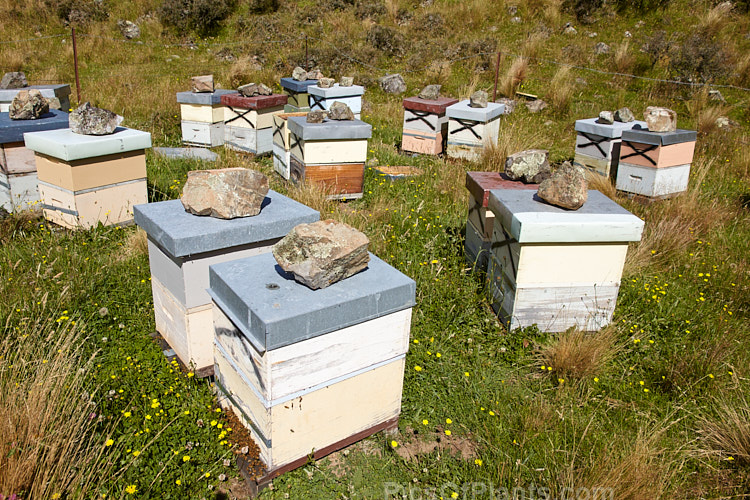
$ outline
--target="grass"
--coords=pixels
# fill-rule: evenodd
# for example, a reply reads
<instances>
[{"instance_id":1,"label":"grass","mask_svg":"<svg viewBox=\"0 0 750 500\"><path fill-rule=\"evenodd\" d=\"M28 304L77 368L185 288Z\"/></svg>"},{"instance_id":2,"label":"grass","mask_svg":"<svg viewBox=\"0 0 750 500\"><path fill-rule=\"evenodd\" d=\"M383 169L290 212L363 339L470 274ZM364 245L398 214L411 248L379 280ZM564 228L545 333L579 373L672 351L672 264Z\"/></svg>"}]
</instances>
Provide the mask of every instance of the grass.
<instances>
[{"instance_id":1,"label":"grass","mask_svg":"<svg viewBox=\"0 0 750 500\"><path fill-rule=\"evenodd\" d=\"M190 75L212 73L224 87L257 80L273 86L306 58L302 32L308 35L308 58L330 76L352 75L367 87L363 118L374 126L367 157L377 165L410 165L424 170L423 176L392 182L366 168L364 198L346 203L330 202L318 188L286 185L273 173L271 160L222 151L217 165L147 156L150 201L177 198L189 169L246 166L267 173L273 188L366 233L376 254L418 282L399 431L395 436L376 435L344 452L280 476L261 498L384 498L405 494L486 498L492 490L612 491L615 498L688 498L742 496L750 487L746 440L750 291L748 287L750 218L743 202L750 194L750 120L747 91L721 88L727 104L717 104L692 89L549 64L546 60L573 61L600 71L624 71L647 77L672 78L668 59L652 66L638 48L659 29L680 41L679 27L703 23L743 62L717 80L718 84L747 81L747 15L717 12L697 21L691 13L712 10L708 4L676 0L664 11L644 13L642 29L629 14L600 10L594 25L579 25L556 1L517 2L520 24L512 24L506 4L444 1L415 5L389 0L381 14L363 24L346 2L298 2L266 15L234 14L214 36L202 38L164 33L151 0L112 5L110 19L78 28L82 97L125 115L127 125L151 131L155 146L179 145L179 110L173 93L187 89ZM27 360L27 370L15 371L4 356L0 368L4 422L0 426L0 495L18 494L23 498L90 498L101 493L117 498L214 498L237 490L218 478L238 474L231 464L233 435L213 400L212 387L169 364L148 335L154 330L148 263L143 234L134 228L100 228L72 233L49 225L37 216L25 214L0 220L0 318L3 355ZM648 104L675 108L681 127L700 131L688 192L674 199L643 206L616 193L611 182L599 179L591 184L646 221L643 240L630 246L613 325L598 334L546 334L533 328L507 332L492 313L483 279L469 273L463 255L467 202L464 180L466 170L502 170L506 155L529 148L548 148L554 165L573 158L574 121L628 105L638 117ZM521 101L512 115L503 117L499 142L476 163L397 154L401 128L401 96L384 95L375 82L385 69L403 72L411 95L428 83L441 83L443 95L466 97L475 89L492 90L495 68L478 66L486 37L502 51L500 92L513 98L516 89L551 100L550 109L531 115ZM53 38L0 45L4 70L24 69L32 83L74 80L69 32L40 2L3 2L5 41L59 35ZM387 56L371 47L365 33L376 23L390 27L403 37L404 55ZM120 42L115 22L121 17L140 21L143 44ZM58 443L48 455L29 445L14 453L9 446L26 438ZM612 57L589 58L595 42L604 41L615 49ZM723 113L740 125L723 132L711 124ZM82 401L84 391L96 405L97 417L90 423ZM577 25L578 36L561 35L560 28L569 21ZM225 48L237 61L216 57ZM86 471L69 464L97 463ZM463 445L469 455L447 451ZM34 390L33 406L23 397ZM191 37L196 49L181 44Z\"/></svg>"}]
</instances>

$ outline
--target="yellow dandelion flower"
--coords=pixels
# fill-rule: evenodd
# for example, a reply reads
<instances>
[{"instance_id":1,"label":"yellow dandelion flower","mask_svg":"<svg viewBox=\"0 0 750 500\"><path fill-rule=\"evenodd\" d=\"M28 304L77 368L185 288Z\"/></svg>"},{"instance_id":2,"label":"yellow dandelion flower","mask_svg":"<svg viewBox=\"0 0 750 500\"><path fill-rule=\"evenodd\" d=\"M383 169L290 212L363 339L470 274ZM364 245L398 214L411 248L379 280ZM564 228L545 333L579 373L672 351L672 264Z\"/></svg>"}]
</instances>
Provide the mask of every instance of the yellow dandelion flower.
<instances>
[{"instance_id":1,"label":"yellow dandelion flower","mask_svg":"<svg viewBox=\"0 0 750 500\"><path fill-rule=\"evenodd\" d=\"M422 424L426 426L427 424L428 426L429 422L427 419L423 419L422 422Z\"/></svg>"},{"instance_id":2,"label":"yellow dandelion flower","mask_svg":"<svg viewBox=\"0 0 750 500\"><path fill-rule=\"evenodd\" d=\"M450 436L452 434L450 430L446 430L444 431L446 436Z\"/></svg>"},{"instance_id":3,"label":"yellow dandelion flower","mask_svg":"<svg viewBox=\"0 0 750 500\"><path fill-rule=\"evenodd\" d=\"M417 365L414 367L415 371L419 372L422 371L422 367L418 365Z\"/></svg>"},{"instance_id":4,"label":"yellow dandelion flower","mask_svg":"<svg viewBox=\"0 0 750 500\"><path fill-rule=\"evenodd\" d=\"M394 440L392 440L390 444L392 448L394 448L398 447L398 442Z\"/></svg>"},{"instance_id":5,"label":"yellow dandelion flower","mask_svg":"<svg viewBox=\"0 0 750 500\"><path fill-rule=\"evenodd\" d=\"M184 455L182 458L183 462L187 462L191 459L189 455Z\"/></svg>"},{"instance_id":6,"label":"yellow dandelion flower","mask_svg":"<svg viewBox=\"0 0 750 500\"><path fill-rule=\"evenodd\" d=\"M446 418L446 424L452 424L452 419L448 418Z\"/></svg>"},{"instance_id":7,"label":"yellow dandelion flower","mask_svg":"<svg viewBox=\"0 0 750 500\"><path fill-rule=\"evenodd\" d=\"M474 464L478 466L482 466L483 463L482 460L477 458L476 460L475 458Z\"/></svg>"},{"instance_id":8,"label":"yellow dandelion flower","mask_svg":"<svg viewBox=\"0 0 750 500\"><path fill-rule=\"evenodd\" d=\"M125 488L126 493L130 494L134 494L137 490L136 486L131 484Z\"/></svg>"},{"instance_id":9,"label":"yellow dandelion flower","mask_svg":"<svg viewBox=\"0 0 750 500\"><path fill-rule=\"evenodd\" d=\"M115 442L111 439L107 439L104 445L108 447L113 445L114 443Z\"/></svg>"}]
</instances>

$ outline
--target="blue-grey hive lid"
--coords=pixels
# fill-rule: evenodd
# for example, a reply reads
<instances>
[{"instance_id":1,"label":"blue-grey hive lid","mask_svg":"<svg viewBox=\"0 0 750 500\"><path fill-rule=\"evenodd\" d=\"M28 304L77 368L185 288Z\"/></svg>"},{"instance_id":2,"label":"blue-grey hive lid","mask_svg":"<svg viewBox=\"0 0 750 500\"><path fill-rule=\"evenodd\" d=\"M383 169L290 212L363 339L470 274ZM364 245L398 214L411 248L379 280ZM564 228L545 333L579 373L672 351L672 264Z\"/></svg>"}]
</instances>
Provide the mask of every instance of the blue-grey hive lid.
<instances>
[{"instance_id":1,"label":"blue-grey hive lid","mask_svg":"<svg viewBox=\"0 0 750 500\"><path fill-rule=\"evenodd\" d=\"M38 119L32 120L14 120L10 118L8 113L0 113L0 143L4 144L16 142L24 142L23 134L27 132L34 132L52 130L69 127L69 115L61 110L50 109L50 111Z\"/></svg>"},{"instance_id":2,"label":"blue-grey hive lid","mask_svg":"<svg viewBox=\"0 0 750 500\"><path fill-rule=\"evenodd\" d=\"M265 352L403 310L414 306L416 286L414 281L371 253L368 268L350 277L319 290L313 290L295 281L291 274L281 270L271 252L243 259L213 265L209 267L210 295L220 308L260 352Z\"/></svg>"},{"instance_id":3,"label":"blue-grey hive lid","mask_svg":"<svg viewBox=\"0 0 750 500\"><path fill-rule=\"evenodd\" d=\"M287 125L288 129L295 135L303 140L345 140L368 139L372 136L372 126L360 120L333 120L327 119L321 123L308 123L306 117L302 116L288 117Z\"/></svg>"},{"instance_id":4,"label":"blue-grey hive lid","mask_svg":"<svg viewBox=\"0 0 750 500\"><path fill-rule=\"evenodd\" d=\"M281 87L290 91L298 93L306 93L309 86L317 85L318 79L313 80L309 79L307 80L299 81L289 77L285 77L280 79L280 83Z\"/></svg>"},{"instance_id":5,"label":"blue-grey hive lid","mask_svg":"<svg viewBox=\"0 0 750 500\"><path fill-rule=\"evenodd\" d=\"M188 91L178 92L176 95L178 103L183 104L210 105L216 105L220 104L221 95L239 93L235 90L229 89L217 89L213 92L196 92Z\"/></svg>"},{"instance_id":6,"label":"blue-grey hive lid","mask_svg":"<svg viewBox=\"0 0 750 500\"><path fill-rule=\"evenodd\" d=\"M697 138L697 132L689 130L679 129L669 132L652 132L647 129L635 128L622 132L622 141L634 142L659 146L665 146L689 142L695 142Z\"/></svg>"},{"instance_id":7,"label":"blue-grey hive lid","mask_svg":"<svg viewBox=\"0 0 750 500\"><path fill-rule=\"evenodd\" d=\"M315 222L319 220L319 212L270 189L257 216L228 219L220 219L208 216L199 216L187 212L179 199L133 206L135 223L139 226L166 251L174 257L182 257L280 238L284 236L298 224Z\"/></svg>"},{"instance_id":8,"label":"blue-grey hive lid","mask_svg":"<svg viewBox=\"0 0 750 500\"><path fill-rule=\"evenodd\" d=\"M625 130L630 130L634 128L646 128L646 122L636 120L629 122L618 122L616 121L612 124L599 123L597 118L576 120L575 125L575 131L583 133L594 134L611 139L616 138L620 138Z\"/></svg>"}]
</instances>

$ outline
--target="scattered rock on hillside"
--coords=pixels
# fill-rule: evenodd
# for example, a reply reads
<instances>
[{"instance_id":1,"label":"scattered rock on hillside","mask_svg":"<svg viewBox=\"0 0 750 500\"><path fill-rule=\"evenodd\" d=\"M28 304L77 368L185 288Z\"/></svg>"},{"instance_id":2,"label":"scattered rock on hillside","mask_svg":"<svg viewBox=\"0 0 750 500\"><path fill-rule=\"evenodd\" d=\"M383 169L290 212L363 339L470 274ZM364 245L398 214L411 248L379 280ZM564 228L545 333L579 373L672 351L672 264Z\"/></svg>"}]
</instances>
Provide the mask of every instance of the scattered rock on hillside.
<instances>
[{"instance_id":1,"label":"scattered rock on hillside","mask_svg":"<svg viewBox=\"0 0 750 500\"><path fill-rule=\"evenodd\" d=\"M497 100L496 102L504 105L504 114L510 114L514 111L518 101L503 97Z\"/></svg>"},{"instance_id":2,"label":"scattered rock on hillside","mask_svg":"<svg viewBox=\"0 0 750 500\"><path fill-rule=\"evenodd\" d=\"M595 45L594 49L594 53L595 55L599 55L608 54L610 51L610 46L603 42L599 42Z\"/></svg>"},{"instance_id":3,"label":"scattered rock on hillside","mask_svg":"<svg viewBox=\"0 0 750 500\"><path fill-rule=\"evenodd\" d=\"M629 31L625 31L624 33L624 37L627 38L631 38L632 36L632 35Z\"/></svg>"},{"instance_id":4,"label":"scattered rock on hillside","mask_svg":"<svg viewBox=\"0 0 750 500\"><path fill-rule=\"evenodd\" d=\"M709 90L709 99L713 101L716 101L724 103L726 102L723 96L719 90Z\"/></svg>"},{"instance_id":5,"label":"scattered rock on hillside","mask_svg":"<svg viewBox=\"0 0 750 500\"><path fill-rule=\"evenodd\" d=\"M321 110L313 110L308 112L306 118L306 123L323 123L326 116L325 112Z\"/></svg>"},{"instance_id":6,"label":"scattered rock on hillside","mask_svg":"<svg viewBox=\"0 0 750 500\"><path fill-rule=\"evenodd\" d=\"M555 171L550 177L542 182L539 187L537 193L540 198L553 205L572 210L576 210L582 207L587 200L587 193L588 187L584 172L580 167L573 166L569 162L565 162L562 166Z\"/></svg>"},{"instance_id":7,"label":"scattered rock on hillside","mask_svg":"<svg viewBox=\"0 0 750 500\"><path fill-rule=\"evenodd\" d=\"M590 32L589 34L588 32L588 37L591 38L595 38L599 35L598 34L597 32Z\"/></svg>"},{"instance_id":8,"label":"scattered rock on hillside","mask_svg":"<svg viewBox=\"0 0 750 500\"><path fill-rule=\"evenodd\" d=\"M29 85L24 72L9 72L4 74L4 75L0 81L0 89L11 89L28 87Z\"/></svg>"},{"instance_id":9,"label":"scattered rock on hillside","mask_svg":"<svg viewBox=\"0 0 750 500\"><path fill-rule=\"evenodd\" d=\"M541 99L537 99L526 103L525 104L530 113L537 113L547 108L547 103Z\"/></svg>"},{"instance_id":10,"label":"scattered rock on hillside","mask_svg":"<svg viewBox=\"0 0 750 500\"><path fill-rule=\"evenodd\" d=\"M18 92L11 102L9 109L9 118L13 120L34 120L39 118L49 112L49 101L43 96L39 90L33 89L28 90L22 90Z\"/></svg>"},{"instance_id":11,"label":"scattered rock on hillside","mask_svg":"<svg viewBox=\"0 0 750 500\"><path fill-rule=\"evenodd\" d=\"M728 117L723 116L716 119L716 125L719 129L724 130L730 130L735 128L739 126L738 123L728 118Z\"/></svg>"},{"instance_id":12,"label":"scattered rock on hillside","mask_svg":"<svg viewBox=\"0 0 750 500\"><path fill-rule=\"evenodd\" d=\"M292 78L296 81L303 81L308 79L308 76L307 71L305 71L302 67L299 66L295 67L292 73Z\"/></svg>"},{"instance_id":13,"label":"scattered rock on hillside","mask_svg":"<svg viewBox=\"0 0 750 500\"><path fill-rule=\"evenodd\" d=\"M69 118L69 125L72 132L84 135L108 135L114 133L117 127L122 122L123 118L111 111L92 106L89 102L85 102L75 110L70 113Z\"/></svg>"},{"instance_id":14,"label":"scattered rock on hillside","mask_svg":"<svg viewBox=\"0 0 750 500\"><path fill-rule=\"evenodd\" d=\"M213 75L204 75L200 76L195 76L191 78L191 87L192 92L197 93L210 92L214 92L214 82Z\"/></svg>"},{"instance_id":15,"label":"scattered rock on hillside","mask_svg":"<svg viewBox=\"0 0 750 500\"><path fill-rule=\"evenodd\" d=\"M548 158L550 153L546 150L536 149L532 149L515 153L508 156L505 163L505 172L511 180L520 180L525 183L539 183L548 177L551 171Z\"/></svg>"},{"instance_id":16,"label":"scattered rock on hillside","mask_svg":"<svg viewBox=\"0 0 750 500\"><path fill-rule=\"evenodd\" d=\"M486 91L479 90L473 93L470 97L470 101L469 106L473 108L486 108L488 105L488 95Z\"/></svg>"},{"instance_id":17,"label":"scattered rock on hillside","mask_svg":"<svg viewBox=\"0 0 750 500\"><path fill-rule=\"evenodd\" d=\"M676 130L676 112L668 108L649 106L644 113L644 117L649 131L654 132L668 132Z\"/></svg>"},{"instance_id":18,"label":"scattered rock on hillside","mask_svg":"<svg viewBox=\"0 0 750 500\"><path fill-rule=\"evenodd\" d=\"M339 101L334 101L330 108L327 112L328 118L332 120L343 121L347 121L354 120L355 118L354 114L347 104Z\"/></svg>"},{"instance_id":19,"label":"scattered rock on hillside","mask_svg":"<svg viewBox=\"0 0 750 500\"><path fill-rule=\"evenodd\" d=\"M615 121L624 123L628 123L634 121L635 117L630 109L626 107L623 107L614 112L614 117Z\"/></svg>"},{"instance_id":20,"label":"scattered rock on hillside","mask_svg":"<svg viewBox=\"0 0 750 500\"><path fill-rule=\"evenodd\" d=\"M518 10L518 9L517 5L510 5L507 7L507 11L509 16L514 16L517 14Z\"/></svg>"},{"instance_id":21,"label":"scattered rock on hillside","mask_svg":"<svg viewBox=\"0 0 750 500\"><path fill-rule=\"evenodd\" d=\"M597 123L605 124L610 125L614 123L614 116L612 112L610 111L601 111L598 116Z\"/></svg>"},{"instance_id":22,"label":"scattered rock on hillside","mask_svg":"<svg viewBox=\"0 0 750 500\"><path fill-rule=\"evenodd\" d=\"M260 213L262 203L268 193L269 185L267 177L261 173L250 169L242 168L227 168L208 170L190 171L183 190L181 200L185 210L195 215L208 216L224 219L253 216Z\"/></svg>"},{"instance_id":23,"label":"scattered rock on hillside","mask_svg":"<svg viewBox=\"0 0 750 500\"><path fill-rule=\"evenodd\" d=\"M419 98L429 100L436 100L439 98L440 94L441 85L437 84L432 84L424 87L418 95Z\"/></svg>"},{"instance_id":24,"label":"scattered rock on hillside","mask_svg":"<svg viewBox=\"0 0 750 500\"><path fill-rule=\"evenodd\" d=\"M379 81L380 86L383 91L389 94L400 94L406 91L407 89L405 82L403 78L400 74L391 74L380 78Z\"/></svg>"},{"instance_id":25,"label":"scattered rock on hillside","mask_svg":"<svg viewBox=\"0 0 750 500\"><path fill-rule=\"evenodd\" d=\"M366 268L369 261L368 247L369 239L362 233L347 224L331 220L325 220L307 224L301 224L292 229L287 235L274 245L272 252L281 268L294 275L295 280L314 290L323 288L349 277Z\"/></svg>"},{"instance_id":26,"label":"scattered rock on hillside","mask_svg":"<svg viewBox=\"0 0 750 500\"><path fill-rule=\"evenodd\" d=\"M566 24L563 29L563 33L567 35L573 35L577 34L577 31L575 27L573 27L571 23L566 23Z\"/></svg>"},{"instance_id":27,"label":"scattered rock on hillside","mask_svg":"<svg viewBox=\"0 0 750 500\"><path fill-rule=\"evenodd\" d=\"M520 24L522 21L521 17L517 16L513 16L509 21L510 23L515 24Z\"/></svg>"},{"instance_id":28,"label":"scattered rock on hillside","mask_svg":"<svg viewBox=\"0 0 750 500\"><path fill-rule=\"evenodd\" d=\"M241 86L237 89L242 96L247 97L253 97L261 95L271 95L272 91L269 87L262 83L250 83L245 85Z\"/></svg>"},{"instance_id":29,"label":"scattered rock on hillside","mask_svg":"<svg viewBox=\"0 0 750 500\"><path fill-rule=\"evenodd\" d=\"M129 40L139 38L141 33L138 25L128 20L120 20L116 23L121 32L124 37Z\"/></svg>"}]
</instances>

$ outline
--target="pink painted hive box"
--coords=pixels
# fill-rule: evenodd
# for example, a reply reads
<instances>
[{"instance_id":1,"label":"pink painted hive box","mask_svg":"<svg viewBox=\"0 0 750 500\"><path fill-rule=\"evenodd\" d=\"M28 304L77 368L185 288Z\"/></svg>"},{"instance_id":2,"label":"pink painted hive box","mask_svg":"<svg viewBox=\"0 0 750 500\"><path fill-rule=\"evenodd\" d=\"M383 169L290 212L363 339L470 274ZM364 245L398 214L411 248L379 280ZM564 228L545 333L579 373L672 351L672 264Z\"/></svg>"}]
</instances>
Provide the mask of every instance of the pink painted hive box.
<instances>
[{"instance_id":1,"label":"pink painted hive box","mask_svg":"<svg viewBox=\"0 0 750 500\"><path fill-rule=\"evenodd\" d=\"M458 102L455 98L441 97L435 100L422 99L418 97L408 97L403 100L404 114L402 144L402 151L433 155L437 155L443 153L445 140L448 130L448 118L446 114L447 107Z\"/></svg>"}]
</instances>

